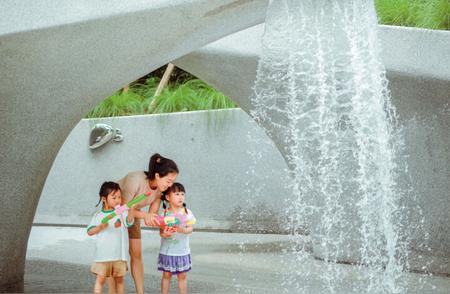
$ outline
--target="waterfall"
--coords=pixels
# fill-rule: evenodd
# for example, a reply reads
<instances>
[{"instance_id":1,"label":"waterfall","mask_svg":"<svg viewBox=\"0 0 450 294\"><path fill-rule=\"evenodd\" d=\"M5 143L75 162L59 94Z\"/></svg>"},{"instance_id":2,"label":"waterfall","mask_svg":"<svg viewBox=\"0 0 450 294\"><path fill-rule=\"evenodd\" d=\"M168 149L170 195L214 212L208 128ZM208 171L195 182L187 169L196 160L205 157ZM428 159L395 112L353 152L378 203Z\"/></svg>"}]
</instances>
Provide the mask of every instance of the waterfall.
<instances>
[{"instance_id":1,"label":"waterfall","mask_svg":"<svg viewBox=\"0 0 450 294\"><path fill-rule=\"evenodd\" d=\"M406 168L399 157L403 147L395 110L391 103L385 69L380 59L377 37L377 20L373 1L361 0L272 0L269 5L266 20L262 54L259 62L252 100L253 109L252 116L280 146L285 146L282 152L290 168L291 188L292 194L287 203L292 239L299 240L295 250L289 253L295 262L287 275L287 283L295 283L295 275L306 276L312 272L303 265L311 250L314 256L327 262L327 271L321 278L326 289L332 292L339 288L342 272L337 264L341 262L359 264L362 274L351 288L356 291L397 293L404 291L400 279L408 261L408 237L402 230L405 216L401 203L408 193L398 185L400 171ZM293 285L307 294L308 285ZM309 239L308 243L303 241L306 234Z\"/></svg>"}]
</instances>

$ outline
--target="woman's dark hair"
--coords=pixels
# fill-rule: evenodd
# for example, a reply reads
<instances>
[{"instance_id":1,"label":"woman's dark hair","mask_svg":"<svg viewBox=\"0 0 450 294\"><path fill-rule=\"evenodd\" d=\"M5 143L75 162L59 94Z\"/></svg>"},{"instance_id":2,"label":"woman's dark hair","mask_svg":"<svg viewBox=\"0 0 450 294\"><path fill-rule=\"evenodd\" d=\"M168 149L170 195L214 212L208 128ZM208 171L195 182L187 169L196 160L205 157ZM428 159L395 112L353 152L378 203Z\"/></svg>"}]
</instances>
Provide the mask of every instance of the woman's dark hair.
<instances>
[{"instance_id":1,"label":"woman's dark hair","mask_svg":"<svg viewBox=\"0 0 450 294\"><path fill-rule=\"evenodd\" d=\"M147 177L147 179L151 180L155 179L155 174L158 173L160 177L164 177L168 174L170 173L174 173L178 174L179 172L178 168L176 164L173 160L166 158L157 153L156 153L151 156L149 163L148 171L144 171Z\"/></svg>"},{"instance_id":2,"label":"woman's dark hair","mask_svg":"<svg viewBox=\"0 0 450 294\"><path fill-rule=\"evenodd\" d=\"M111 192L116 192L114 191L120 190L120 186L117 183L109 181L110 182L104 182L101 186L99 193L100 198L99 201L96 206L98 206L101 201L102 196L103 197L107 197Z\"/></svg>"},{"instance_id":3,"label":"woman's dark hair","mask_svg":"<svg viewBox=\"0 0 450 294\"><path fill-rule=\"evenodd\" d=\"M172 183L174 184L165 191L163 193L162 191L161 200L163 204L163 208L165 209L167 208L165 202L166 201L167 201L166 195L167 195L174 192L181 192L185 193L185 189L183 185L181 183L175 182L177 183ZM186 207L186 203L183 203L183 206L187 215L188 212Z\"/></svg>"}]
</instances>

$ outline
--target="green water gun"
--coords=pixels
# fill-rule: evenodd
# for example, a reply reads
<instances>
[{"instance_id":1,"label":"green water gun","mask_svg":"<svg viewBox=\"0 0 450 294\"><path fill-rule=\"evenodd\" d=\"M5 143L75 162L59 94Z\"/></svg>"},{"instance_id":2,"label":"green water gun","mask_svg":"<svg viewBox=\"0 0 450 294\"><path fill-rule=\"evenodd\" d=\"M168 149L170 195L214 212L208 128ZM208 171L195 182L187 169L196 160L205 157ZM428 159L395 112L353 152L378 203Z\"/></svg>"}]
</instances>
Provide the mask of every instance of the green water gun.
<instances>
[{"instance_id":1,"label":"green water gun","mask_svg":"<svg viewBox=\"0 0 450 294\"><path fill-rule=\"evenodd\" d=\"M149 193L143 194L137 196L131 200L126 204L122 205L117 205L112 213L109 214L102 219L101 223L104 224L108 223L109 221L110 220L116 216L120 215L131 208L138 203L144 200L146 197L151 195L150 191Z\"/></svg>"}]
</instances>

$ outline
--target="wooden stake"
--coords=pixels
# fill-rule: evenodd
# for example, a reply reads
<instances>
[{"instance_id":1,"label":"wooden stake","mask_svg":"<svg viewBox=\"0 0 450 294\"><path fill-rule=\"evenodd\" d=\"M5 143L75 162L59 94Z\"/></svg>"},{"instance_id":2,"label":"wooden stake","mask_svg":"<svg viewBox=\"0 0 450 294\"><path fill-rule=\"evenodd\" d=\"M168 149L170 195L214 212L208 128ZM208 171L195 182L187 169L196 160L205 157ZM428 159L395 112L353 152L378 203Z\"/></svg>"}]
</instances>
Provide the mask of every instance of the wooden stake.
<instances>
[{"instance_id":1,"label":"wooden stake","mask_svg":"<svg viewBox=\"0 0 450 294\"><path fill-rule=\"evenodd\" d=\"M155 97L159 96L167 84L170 78L170 76L173 71L175 67L172 63L168 63L167 67L160 82L154 95L154 97Z\"/></svg>"}]
</instances>

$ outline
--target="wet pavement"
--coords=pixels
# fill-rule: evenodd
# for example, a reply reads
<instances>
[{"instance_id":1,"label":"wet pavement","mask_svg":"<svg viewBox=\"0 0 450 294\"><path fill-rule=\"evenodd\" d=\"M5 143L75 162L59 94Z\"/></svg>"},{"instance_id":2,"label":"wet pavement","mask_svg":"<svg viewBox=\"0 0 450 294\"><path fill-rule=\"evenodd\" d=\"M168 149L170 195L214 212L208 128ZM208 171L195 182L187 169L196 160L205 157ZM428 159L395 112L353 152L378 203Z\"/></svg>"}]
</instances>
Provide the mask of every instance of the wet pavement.
<instances>
[{"instance_id":1,"label":"wet pavement","mask_svg":"<svg viewBox=\"0 0 450 294\"><path fill-rule=\"evenodd\" d=\"M232 234L195 232L191 238L191 247L193 259L193 269L188 274L188 287L189 293L241 293L256 290L260 293L273 293L278 291L277 282L274 273L280 269L275 266L276 262L268 262L270 258L275 259L274 248L278 247L287 242L287 236L278 235ZM28 244L25 283L25 292L47 293L62 292L91 292L95 280L94 275L90 273L89 269L94 257L94 238L87 236L84 228L61 227L35 227L32 230ZM143 233L143 253L145 272L145 288L147 293L158 293L159 289L161 273L156 270L156 262L160 241L159 232L146 230ZM134 288L129 272L126 278L126 292L133 292ZM171 292L177 293L176 281L173 281ZM244 246L248 253L241 253Z\"/></svg>"},{"instance_id":2,"label":"wet pavement","mask_svg":"<svg viewBox=\"0 0 450 294\"><path fill-rule=\"evenodd\" d=\"M292 246L287 235L218 233L208 232L194 232L191 238L191 246L193 262L193 269L188 274L188 293L300 293L299 286L306 293L330 293L323 276L330 268L329 264L311 257L302 260L302 264L294 257L282 253ZM84 228L68 227L45 227L33 226L28 245L25 279L25 293L91 293L95 278L89 270L94 254L94 238L87 236ZM143 230L143 254L146 278L145 283L146 293L159 293L160 273L155 269L159 246L159 235L157 231ZM408 285L407 293L449 293L450 285L450 278L407 273L404 278ZM335 293L353 293L352 285L364 269L355 265L334 265L343 273L342 278L336 285ZM134 286L129 274L126 276L126 292L133 292ZM292 264L299 269L296 275L286 272L287 267L292 268ZM170 293L177 293L177 285L174 278Z\"/></svg>"}]
</instances>

